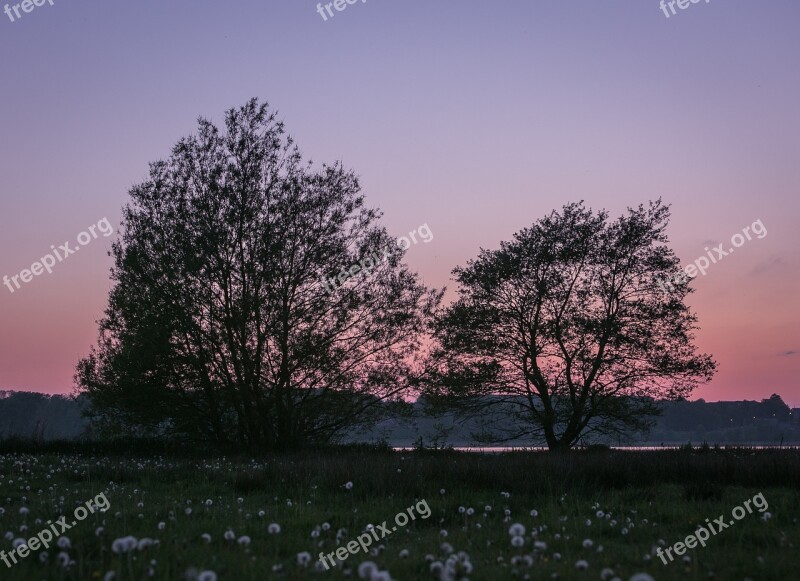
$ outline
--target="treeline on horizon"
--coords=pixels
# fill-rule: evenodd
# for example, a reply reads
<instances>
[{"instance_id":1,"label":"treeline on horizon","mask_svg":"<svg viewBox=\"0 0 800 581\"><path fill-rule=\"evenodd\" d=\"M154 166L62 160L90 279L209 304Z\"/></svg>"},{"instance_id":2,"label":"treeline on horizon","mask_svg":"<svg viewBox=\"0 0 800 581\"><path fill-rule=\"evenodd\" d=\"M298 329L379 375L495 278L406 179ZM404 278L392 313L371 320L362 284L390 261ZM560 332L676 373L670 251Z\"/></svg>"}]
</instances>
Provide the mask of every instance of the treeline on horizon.
<instances>
[{"instance_id":1,"label":"treeline on horizon","mask_svg":"<svg viewBox=\"0 0 800 581\"><path fill-rule=\"evenodd\" d=\"M791 409L776 393L769 398L758 401L659 401L662 413L649 431L636 434L625 440L590 440L584 444L633 445L652 443L682 444L687 442L717 444L800 444L800 408ZM51 442L61 440L109 441L136 436L131 434L105 432L94 429L85 414L90 404L85 396L50 395L36 392L14 391L0 391L0 441L14 439L29 442ZM480 434L493 421L514 421L511 415L501 417L503 411L490 407L484 416L465 421L450 413L427 414L423 401L408 404L394 416L348 439L347 443L379 443L395 446L441 447L479 445L493 440L492 434ZM510 446L524 446L532 443L519 440L504 443Z\"/></svg>"}]
</instances>

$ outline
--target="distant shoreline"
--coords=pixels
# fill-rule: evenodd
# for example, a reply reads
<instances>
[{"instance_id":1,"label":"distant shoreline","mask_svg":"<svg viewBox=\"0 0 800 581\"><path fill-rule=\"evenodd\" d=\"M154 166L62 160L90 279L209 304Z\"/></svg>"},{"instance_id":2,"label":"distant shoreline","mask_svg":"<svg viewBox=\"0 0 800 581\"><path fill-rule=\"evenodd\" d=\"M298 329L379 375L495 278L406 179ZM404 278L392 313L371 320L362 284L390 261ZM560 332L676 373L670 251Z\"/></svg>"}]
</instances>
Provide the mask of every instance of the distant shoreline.
<instances>
[{"instance_id":1,"label":"distant shoreline","mask_svg":"<svg viewBox=\"0 0 800 581\"><path fill-rule=\"evenodd\" d=\"M495 453L539 451L548 451L547 446L453 446L442 448L444 449L462 452L485 453L489 454ZM737 444L708 444L709 448L730 449L743 449L766 450L770 449L781 450L800 450L800 443L786 444L739 443ZM610 450L627 451L644 451L679 450L686 446L686 443L681 444L672 443L663 445L651 445L609 446ZM392 446L393 450L398 452L413 451L417 449L413 446ZM692 448L700 448L703 444L692 444Z\"/></svg>"}]
</instances>

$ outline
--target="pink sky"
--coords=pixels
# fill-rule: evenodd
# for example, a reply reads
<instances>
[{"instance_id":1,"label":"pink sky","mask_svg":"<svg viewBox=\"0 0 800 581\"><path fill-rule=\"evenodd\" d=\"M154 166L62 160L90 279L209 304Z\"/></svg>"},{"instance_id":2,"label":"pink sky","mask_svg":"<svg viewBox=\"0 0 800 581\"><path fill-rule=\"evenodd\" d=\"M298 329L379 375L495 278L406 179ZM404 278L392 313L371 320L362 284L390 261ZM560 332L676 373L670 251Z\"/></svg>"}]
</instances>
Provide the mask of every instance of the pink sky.
<instances>
[{"instance_id":1,"label":"pink sky","mask_svg":"<svg viewBox=\"0 0 800 581\"><path fill-rule=\"evenodd\" d=\"M571 2L369 2L322 22L312 2L281 3L246 0L224 9L219 3L146 0L135 4L55 3L14 22L0 20L0 50L5 56L0 114L0 277L15 274L105 216L116 226L129 187L146 176L148 162L164 157L177 139L193 131L198 114L220 121L224 110L255 96L271 101L308 157L318 162L340 159L361 175L368 202L383 209L389 230L400 235L427 221L436 236L431 243L411 247L407 259L431 286L451 285L450 270L568 201L580 200L613 213L660 196L673 207L670 239L685 264L704 254L709 241L728 242L731 236L760 218L769 235L748 242L697 279L691 303L700 316L699 346L720 362L717 377L694 394L709 400L762 399L775 392L800 407L800 265L796 254L800 241L800 115L800 39L796 31L800 5L795 0L703 2L667 20L654 1L628 3ZM69 393L75 364L94 342L108 287L110 238L100 238L13 294L0 285L0 388Z\"/></svg>"}]
</instances>

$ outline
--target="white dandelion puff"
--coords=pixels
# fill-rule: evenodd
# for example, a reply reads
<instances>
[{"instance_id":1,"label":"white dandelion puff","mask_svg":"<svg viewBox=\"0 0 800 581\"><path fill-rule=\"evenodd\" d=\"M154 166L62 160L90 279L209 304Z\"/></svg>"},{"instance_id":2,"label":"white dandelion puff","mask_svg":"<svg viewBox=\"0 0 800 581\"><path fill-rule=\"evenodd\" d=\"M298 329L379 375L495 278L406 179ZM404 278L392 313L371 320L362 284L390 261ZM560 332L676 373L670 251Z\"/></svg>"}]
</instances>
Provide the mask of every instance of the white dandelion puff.
<instances>
[{"instance_id":1,"label":"white dandelion puff","mask_svg":"<svg viewBox=\"0 0 800 581\"><path fill-rule=\"evenodd\" d=\"M515 523L508 529L508 534L512 536L524 536L526 531L525 526L520 523Z\"/></svg>"}]
</instances>

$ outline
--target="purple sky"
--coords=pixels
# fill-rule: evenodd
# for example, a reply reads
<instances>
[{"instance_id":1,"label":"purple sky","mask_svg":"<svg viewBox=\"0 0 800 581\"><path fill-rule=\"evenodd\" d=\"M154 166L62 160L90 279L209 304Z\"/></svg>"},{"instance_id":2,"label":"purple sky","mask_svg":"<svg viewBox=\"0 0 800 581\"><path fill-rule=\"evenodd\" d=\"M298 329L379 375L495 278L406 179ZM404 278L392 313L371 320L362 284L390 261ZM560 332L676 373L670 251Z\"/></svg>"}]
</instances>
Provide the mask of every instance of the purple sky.
<instances>
[{"instance_id":1,"label":"purple sky","mask_svg":"<svg viewBox=\"0 0 800 581\"><path fill-rule=\"evenodd\" d=\"M318 162L340 159L361 175L369 203L383 208L388 228L399 236L427 221L436 238L409 250L408 261L430 285L452 287L449 270L571 200L615 213L660 196L674 207L670 238L685 264L701 256L711 241L729 248L730 237L760 219L769 235L747 242L697 279L691 303L700 316L699 346L720 361L715 381L694 393L709 400L760 399L776 392L793 405L800 405L800 271L798 261L800 202L800 34L800 4L795 0L700 2L666 19L656 0L452 2L366 0L324 21L310 0L217 2L193 0L115 2L53 0L12 22L0 12L0 52L3 56L0 119L0 276L11 276L105 217L116 227L129 187L146 176L148 162L165 157L176 140L194 131L199 114L220 122L225 110L256 96L274 105L307 156ZM0 285L0 389L69 392L75 363L93 344L108 288L110 238L101 237L13 293Z\"/></svg>"}]
</instances>

